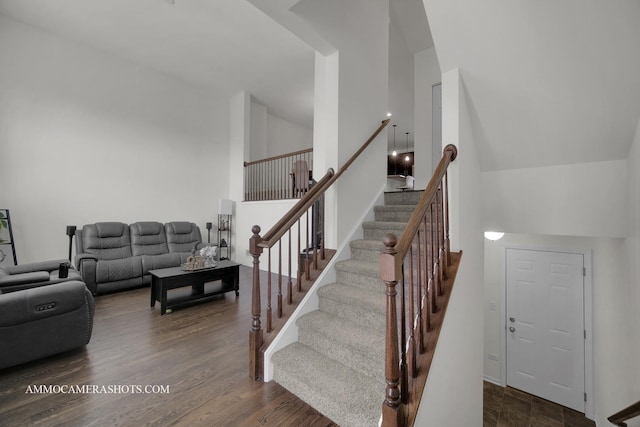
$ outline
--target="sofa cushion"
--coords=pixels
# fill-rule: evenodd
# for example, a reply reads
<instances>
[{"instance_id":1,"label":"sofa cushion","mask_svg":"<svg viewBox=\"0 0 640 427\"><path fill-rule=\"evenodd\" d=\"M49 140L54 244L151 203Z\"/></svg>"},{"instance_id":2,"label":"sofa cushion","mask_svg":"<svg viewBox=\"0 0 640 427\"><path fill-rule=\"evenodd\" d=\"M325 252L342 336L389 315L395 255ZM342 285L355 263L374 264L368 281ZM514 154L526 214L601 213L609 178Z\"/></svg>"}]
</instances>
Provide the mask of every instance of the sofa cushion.
<instances>
[{"instance_id":1,"label":"sofa cushion","mask_svg":"<svg viewBox=\"0 0 640 427\"><path fill-rule=\"evenodd\" d=\"M130 256L132 257L121 259L99 260L96 265L96 283L100 284L101 283L111 282L135 278L140 278L142 275L142 262L140 257L136 256Z\"/></svg>"},{"instance_id":2,"label":"sofa cushion","mask_svg":"<svg viewBox=\"0 0 640 427\"><path fill-rule=\"evenodd\" d=\"M196 224L188 222L171 222L166 224L165 225L169 252L176 253L189 253L202 242L200 231Z\"/></svg>"},{"instance_id":3,"label":"sofa cushion","mask_svg":"<svg viewBox=\"0 0 640 427\"><path fill-rule=\"evenodd\" d=\"M134 256L145 255L154 255L169 254L167 243L164 225L158 222L137 222L129 225L131 236L132 253Z\"/></svg>"},{"instance_id":4,"label":"sofa cushion","mask_svg":"<svg viewBox=\"0 0 640 427\"><path fill-rule=\"evenodd\" d=\"M100 222L102 223L89 224L82 227L82 246L85 252L96 256L100 260L120 260L128 258L132 256L129 226L123 223L117 222Z\"/></svg>"}]
</instances>

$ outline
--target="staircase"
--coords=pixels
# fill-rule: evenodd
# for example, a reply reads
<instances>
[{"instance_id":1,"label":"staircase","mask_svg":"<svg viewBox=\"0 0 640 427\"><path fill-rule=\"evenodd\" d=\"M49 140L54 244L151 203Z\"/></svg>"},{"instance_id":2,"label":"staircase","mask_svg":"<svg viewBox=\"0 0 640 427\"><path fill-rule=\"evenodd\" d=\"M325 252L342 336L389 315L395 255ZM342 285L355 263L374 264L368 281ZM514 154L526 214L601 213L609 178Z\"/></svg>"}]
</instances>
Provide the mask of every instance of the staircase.
<instances>
[{"instance_id":1,"label":"staircase","mask_svg":"<svg viewBox=\"0 0 640 427\"><path fill-rule=\"evenodd\" d=\"M362 223L364 239L351 241L351 259L336 263L336 282L322 287L318 290L319 309L298 318L299 341L275 353L272 358L274 366L274 380L279 383L341 426L378 426L381 414L381 405L385 395L385 341L386 307L385 285L380 278L379 258L383 248L382 239L385 233L390 232L401 235L423 191L385 193L385 206L375 206L375 221Z\"/></svg>"}]
</instances>

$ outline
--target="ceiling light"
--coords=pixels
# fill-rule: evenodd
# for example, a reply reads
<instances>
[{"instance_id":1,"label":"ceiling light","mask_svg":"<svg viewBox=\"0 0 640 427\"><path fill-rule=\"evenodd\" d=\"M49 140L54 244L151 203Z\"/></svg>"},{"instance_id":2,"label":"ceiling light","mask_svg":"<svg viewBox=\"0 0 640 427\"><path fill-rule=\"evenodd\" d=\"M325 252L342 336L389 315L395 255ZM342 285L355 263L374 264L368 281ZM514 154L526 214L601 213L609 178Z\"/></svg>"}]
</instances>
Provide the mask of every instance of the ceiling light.
<instances>
[{"instance_id":1,"label":"ceiling light","mask_svg":"<svg viewBox=\"0 0 640 427\"><path fill-rule=\"evenodd\" d=\"M485 238L492 241L496 241L500 239L504 236L505 233L503 232L487 231L484 234Z\"/></svg>"},{"instance_id":2,"label":"ceiling light","mask_svg":"<svg viewBox=\"0 0 640 427\"><path fill-rule=\"evenodd\" d=\"M391 117L392 115L391 111L390 113L389 111L387 114L387 117Z\"/></svg>"},{"instance_id":3,"label":"ceiling light","mask_svg":"<svg viewBox=\"0 0 640 427\"><path fill-rule=\"evenodd\" d=\"M393 157L397 156L396 145L396 133L395 135L396 127L398 125L394 124L393 127L393 138L394 148L392 154Z\"/></svg>"}]
</instances>

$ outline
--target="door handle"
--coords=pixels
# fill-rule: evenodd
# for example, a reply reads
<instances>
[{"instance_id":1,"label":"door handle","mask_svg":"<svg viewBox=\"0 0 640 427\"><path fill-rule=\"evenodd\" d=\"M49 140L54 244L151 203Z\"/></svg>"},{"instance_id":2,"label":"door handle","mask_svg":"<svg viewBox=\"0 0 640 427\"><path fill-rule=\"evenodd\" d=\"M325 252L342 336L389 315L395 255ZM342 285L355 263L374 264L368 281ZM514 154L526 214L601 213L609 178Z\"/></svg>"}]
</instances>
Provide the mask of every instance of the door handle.
<instances>
[{"instance_id":1,"label":"door handle","mask_svg":"<svg viewBox=\"0 0 640 427\"><path fill-rule=\"evenodd\" d=\"M509 331L513 333L514 332L517 330L512 326L510 328L509 326Z\"/></svg>"}]
</instances>

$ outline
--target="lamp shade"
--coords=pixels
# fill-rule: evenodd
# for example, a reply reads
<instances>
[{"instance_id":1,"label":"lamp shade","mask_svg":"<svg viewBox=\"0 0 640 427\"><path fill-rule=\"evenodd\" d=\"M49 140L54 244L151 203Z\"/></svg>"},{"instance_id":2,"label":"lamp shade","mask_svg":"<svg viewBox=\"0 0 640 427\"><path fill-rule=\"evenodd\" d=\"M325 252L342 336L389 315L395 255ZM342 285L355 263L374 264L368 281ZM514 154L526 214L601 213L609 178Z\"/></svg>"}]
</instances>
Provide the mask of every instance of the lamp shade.
<instances>
[{"instance_id":1,"label":"lamp shade","mask_svg":"<svg viewBox=\"0 0 640 427\"><path fill-rule=\"evenodd\" d=\"M219 202L219 206L218 213L221 215L232 215L233 211L233 201L228 199L220 199Z\"/></svg>"}]
</instances>

